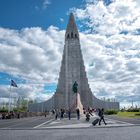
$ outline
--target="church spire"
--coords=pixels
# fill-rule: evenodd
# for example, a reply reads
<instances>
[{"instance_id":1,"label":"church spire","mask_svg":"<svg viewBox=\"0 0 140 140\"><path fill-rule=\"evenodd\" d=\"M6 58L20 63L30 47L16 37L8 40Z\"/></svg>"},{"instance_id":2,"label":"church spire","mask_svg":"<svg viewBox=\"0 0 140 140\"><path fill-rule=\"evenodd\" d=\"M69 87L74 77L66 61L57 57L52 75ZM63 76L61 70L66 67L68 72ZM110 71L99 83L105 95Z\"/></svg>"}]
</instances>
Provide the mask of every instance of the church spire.
<instances>
[{"instance_id":1,"label":"church spire","mask_svg":"<svg viewBox=\"0 0 140 140\"><path fill-rule=\"evenodd\" d=\"M77 27L75 21L73 13L70 13L69 21L67 27L66 31L65 36L66 39L75 38L75 39L79 38L79 35Z\"/></svg>"}]
</instances>

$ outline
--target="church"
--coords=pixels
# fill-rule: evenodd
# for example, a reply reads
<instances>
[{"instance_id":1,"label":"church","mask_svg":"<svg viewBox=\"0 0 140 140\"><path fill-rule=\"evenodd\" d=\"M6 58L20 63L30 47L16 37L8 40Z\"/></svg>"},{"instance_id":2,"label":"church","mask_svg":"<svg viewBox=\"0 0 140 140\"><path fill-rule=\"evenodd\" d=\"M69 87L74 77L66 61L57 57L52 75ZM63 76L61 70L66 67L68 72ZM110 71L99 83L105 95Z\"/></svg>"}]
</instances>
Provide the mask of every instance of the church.
<instances>
[{"instance_id":1,"label":"church","mask_svg":"<svg viewBox=\"0 0 140 140\"><path fill-rule=\"evenodd\" d=\"M82 53L80 43L80 38L79 34L74 17L73 13L71 13L69 19L65 34L65 42L62 59L58 82L56 91L52 98L44 102L32 104L30 104L28 108L30 112L41 112L48 111L54 109L61 109L61 108L74 110L77 108L86 108L90 107L95 108L116 109L119 109L119 102L111 102L103 101L97 98L93 95L89 85L88 83L88 79L86 74ZM74 84L78 84L76 86L76 93L73 89Z\"/></svg>"}]
</instances>

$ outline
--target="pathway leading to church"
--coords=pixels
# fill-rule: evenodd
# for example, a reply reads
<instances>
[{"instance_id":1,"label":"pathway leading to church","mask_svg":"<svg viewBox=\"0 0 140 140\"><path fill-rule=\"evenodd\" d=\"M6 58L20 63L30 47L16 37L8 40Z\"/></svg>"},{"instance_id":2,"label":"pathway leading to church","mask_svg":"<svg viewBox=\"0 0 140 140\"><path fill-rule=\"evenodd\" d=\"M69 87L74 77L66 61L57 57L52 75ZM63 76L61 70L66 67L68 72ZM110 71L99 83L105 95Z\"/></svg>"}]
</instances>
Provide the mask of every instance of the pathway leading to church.
<instances>
[{"instance_id":1,"label":"pathway leading to church","mask_svg":"<svg viewBox=\"0 0 140 140\"><path fill-rule=\"evenodd\" d=\"M103 121L100 126L98 124L95 126L92 125L93 120L94 120L98 117L96 116L92 117L89 122L86 121L84 116L83 116L79 119L81 120L77 120L77 118L71 118L71 120L68 120L68 118L65 118L61 120L60 119L56 120L53 120L47 121L34 127L35 128L40 129L38 128L45 129L66 129L81 128L97 128L110 127L114 127L129 126L134 126L135 124L130 123L118 120L107 118L105 118L107 125L104 125Z\"/></svg>"}]
</instances>

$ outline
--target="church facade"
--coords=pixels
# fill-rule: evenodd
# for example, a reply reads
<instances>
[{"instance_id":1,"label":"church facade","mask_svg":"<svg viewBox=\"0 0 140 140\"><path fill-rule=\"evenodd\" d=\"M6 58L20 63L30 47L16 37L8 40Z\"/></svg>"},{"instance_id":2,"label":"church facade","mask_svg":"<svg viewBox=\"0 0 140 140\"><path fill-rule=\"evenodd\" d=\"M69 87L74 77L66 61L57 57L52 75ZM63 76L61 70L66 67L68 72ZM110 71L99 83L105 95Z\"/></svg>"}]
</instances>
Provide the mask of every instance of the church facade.
<instances>
[{"instance_id":1,"label":"church facade","mask_svg":"<svg viewBox=\"0 0 140 140\"><path fill-rule=\"evenodd\" d=\"M115 109L119 109L119 102L108 102L97 99L92 93L88 83L88 81L86 73L83 59L82 54L80 43L79 33L77 28L73 14L71 12L65 35L65 42L61 65L58 82L57 88L55 93L52 98L44 102L29 105L29 111L38 112L42 112L48 110L55 109L59 109L63 108L67 109L75 107L76 109L76 106L74 106L77 96L75 92L73 90L73 86L76 81L77 85L77 92L79 96L78 97L80 104L85 108L91 107L96 108Z\"/></svg>"}]
</instances>

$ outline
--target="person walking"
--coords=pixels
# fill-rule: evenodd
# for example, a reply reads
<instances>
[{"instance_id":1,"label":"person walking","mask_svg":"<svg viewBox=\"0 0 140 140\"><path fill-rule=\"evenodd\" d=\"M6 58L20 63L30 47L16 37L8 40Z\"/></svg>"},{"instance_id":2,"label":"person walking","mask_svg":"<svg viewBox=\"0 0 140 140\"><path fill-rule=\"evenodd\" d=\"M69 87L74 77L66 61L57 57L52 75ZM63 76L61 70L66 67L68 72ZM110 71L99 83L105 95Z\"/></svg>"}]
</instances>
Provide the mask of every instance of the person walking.
<instances>
[{"instance_id":1,"label":"person walking","mask_svg":"<svg viewBox=\"0 0 140 140\"><path fill-rule=\"evenodd\" d=\"M68 117L70 121L71 119L71 110L69 108L68 113Z\"/></svg>"},{"instance_id":2,"label":"person walking","mask_svg":"<svg viewBox=\"0 0 140 140\"><path fill-rule=\"evenodd\" d=\"M90 113L88 111L86 114L86 121L89 122L90 118Z\"/></svg>"},{"instance_id":3,"label":"person walking","mask_svg":"<svg viewBox=\"0 0 140 140\"><path fill-rule=\"evenodd\" d=\"M77 116L77 120L81 119L80 118L80 111L78 107L76 110Z\"/></svg>"},{"instance_id":4,"label":"person walking","mask_svg":"<svg viewBox=\"0 0 140 140\"><path fill-rule=\"evenodd\" d=\"M55 120L57 120L59 114L59 110L57 108L55 111Z\"/></svg>"},{"instance_id":5,"label":"person walking","mask_svg":"<svg viewBox=\"0 0 140 140\"><path fill-rule=\"evenodd\" d=\"M60 119L63 119L64 117L64 113L65 113L64 109L61 109L60 112Z\"/></svg>"},{"instance_id":6,"label":"person walking","mask_svg":"<svg viewBox=\"0 0 140 140\"><path fill-rule=\"evenodd\" d=\"M2 119L2 114L0 112L0 119Z\"/></svg>"},{"instance_id":7,"label":"person walking","mask_svg":"<svg viewBox=\"0 0 140 140\"><path fill-rule=\"evenodd\" d=\"M45 110L44 116L46 117L47 116L47 112Z\"/></svg>"},{"instance_id":8,"label":"person walking","mask_svg":"<svg viewBox=\"0 0 140 140\"><path fill-rule=\"evenodd\" d=\"M106 126L107 124L104 119L104 109L102 108L101 110L100 108L98 114L100 118L99 123L100 126L101 124L102 119L104 123Z\"/></svg>"},{"instance_id":9,"label":"person walking","mask_svg":"<svg viewBox=\"0 0 140 140\"><path fill-rule=\"evenodd\" d=\"M17 118L20 119L20 112L17 113Z\"/></svg>"}]
</instances>

